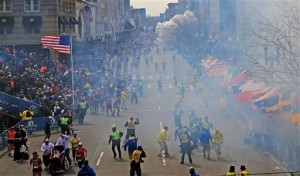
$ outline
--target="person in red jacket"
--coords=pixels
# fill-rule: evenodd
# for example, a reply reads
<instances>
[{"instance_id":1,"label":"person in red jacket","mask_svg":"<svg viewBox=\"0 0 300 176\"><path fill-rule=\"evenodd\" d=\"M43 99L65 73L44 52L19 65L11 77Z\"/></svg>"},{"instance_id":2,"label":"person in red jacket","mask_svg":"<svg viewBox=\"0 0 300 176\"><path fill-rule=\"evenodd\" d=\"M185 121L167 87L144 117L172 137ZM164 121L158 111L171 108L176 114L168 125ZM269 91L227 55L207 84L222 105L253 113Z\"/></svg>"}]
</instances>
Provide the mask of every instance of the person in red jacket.
<instances>
[{"instance_id":1,"label":"person in red jacket","mask_svg":"<svg viewBox=\"0 0 300 176\"><path fill-rule=\"evenodd\" d=\"M83 161L84 163L86 156L87 158L87 150L83 147L81 142L79 142L78 147L76 149L76 159L78 160L78 164L79 168L81 168L83 164Z\"/></svg>"}]
</instances>

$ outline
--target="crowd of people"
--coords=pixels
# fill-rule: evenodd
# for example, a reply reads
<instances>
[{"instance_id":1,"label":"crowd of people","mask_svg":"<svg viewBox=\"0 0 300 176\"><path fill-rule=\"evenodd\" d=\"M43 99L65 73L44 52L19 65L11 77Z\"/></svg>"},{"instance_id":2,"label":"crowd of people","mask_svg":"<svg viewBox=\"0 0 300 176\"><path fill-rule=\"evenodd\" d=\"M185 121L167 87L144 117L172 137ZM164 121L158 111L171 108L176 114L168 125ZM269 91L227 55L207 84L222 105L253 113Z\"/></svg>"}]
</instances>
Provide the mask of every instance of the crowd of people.
<instances>
[{"instance_id":1,"label":"crowd of people","mask_svg":"<svg viewBox=\"0 0 300 176\"><path fill-rule=\"evenodd\" d=\"M131 103L138 103L138 98L144 95L143 87L144 83L140 75L140 59L144 56L146 65L149 65L149 58L153 64L153 58L149 55L154 45L155 34L149 32L144 32L130 43L121 43L96 65L92 61L88 62L78 60L72 69L67 61L57 62L32 52L28 53L21 51L13 50L13 54L5 49L5 53L12 54L4 60L0 60L0 91L20 98L41 105L42 116L49 116L44 128L45 134L44 142L41 146L42 160L37 153L33 151L33 157L30 161L29 169L33 164L33 175L41 175L43 163L46 170L65 170L74 162L78 163L79 171L78 176L86 174L96 175L95 171L89 166L87 158L87 151L83 146L82 142L73 128L74 118L79 124L83 124L87 111L92 115L121 116L120 109L127 110L128 97L131 93ZM213 145L218 159L221 159L221 146L223 142L223 134L218 128L214 128L208 117L197 116L194 110L190 110L188 114L189 124L183 125L181 119L183 115L182 102L185 96L185 89L183 83L177 84L177 77L173 74L173 82L178 88L175 107L173 114L175 122L175 140L179 139L179 145L181 156L180 164L184 164L185 155L187 154L190 164L193 164L192 151L202 146L203 157L210 161L210 146ZM123 146L120 141L124 134L113 125L108 144L112 144L113 157L117 158L122 159L121 148L128 152L130 163L130 176L141 175L141 164L146 156L142 146L138 144L138 138L134 127L140 123L138 118L131 117L124 125L127 131ZM27 141L27 136L18 129L12 128L13 132L8 132L9 145L8 150L10 155L14 147L14 160L18 160L21 146L24 145L28 152ZM165 157L169 155L167 142L169 138L167 125L158 134L157 141L160 146L159 157ZM61 130L61 134L56 143L50 143L51 131L51 126L54 116L59 116L59 126ZM20 115L24 121L35 117L29 109L25 109ZM163 92L163 86L161 76L158 80L158 91ZM233 165L226 175L235 175L235 170ZM167 64L164 60L161 64L162 71L166 71ZM189 173L193 176L199 176L191 166ZM245 166L241 167L242 175L248 175ZM157 73L158 69L157 61L154 66ZM74 75L74 91L71 81ZM18 62L17 58L24 58ZM73 96L76 101L73 103ZM173 56L174 63L176 58Z\"/></svg>"}]
</instances>

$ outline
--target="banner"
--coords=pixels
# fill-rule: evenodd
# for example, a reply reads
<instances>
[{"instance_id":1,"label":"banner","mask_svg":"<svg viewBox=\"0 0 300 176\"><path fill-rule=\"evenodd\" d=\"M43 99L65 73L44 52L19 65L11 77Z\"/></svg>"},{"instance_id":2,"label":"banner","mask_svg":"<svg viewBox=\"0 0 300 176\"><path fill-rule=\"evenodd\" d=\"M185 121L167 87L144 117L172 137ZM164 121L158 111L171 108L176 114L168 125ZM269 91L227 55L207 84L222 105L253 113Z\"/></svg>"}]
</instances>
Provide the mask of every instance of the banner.
<instances>
[{"instance_id":1,"label":"banner","mask_svg":"<svg viewBox=\"0 0 300 176\"><path fill-rule=\"evenodd\" d=\"M26 101L3 93L0 93L0 106L5 108L6 109L10 112L22 112L25 108L29 108L34 114L35 117L39 117L41 113L40 112L40 106L37 104Z\"/></svg>"},{"instance_id":2,"label":"banner","mask_svg":"<svg viewBox=\"0 0 300 176\"><path fill-rule=\"evenodd\" d=\"M6 131L1 134L0 135L0 150L4 149L7 145L7 139L6 141L7 131Z\"/></svg>"},{"instance_id":3,"label":"banner","mask_svg":"<svg viewBox=\"0 0 300 176\"><path fill-rule=\"evenodd\" d=\"M24 125L25 129L30 133L36 131L43 131L46 123L49 119L49 117L43 117L39 118L34 118L31 120L25 120L20 122L19 125ZM56 129L58 124L58 121L60 117L58 116L54 117L53 118L53 122L50 128L52 129Z\"/></svg>"}]
</instances>

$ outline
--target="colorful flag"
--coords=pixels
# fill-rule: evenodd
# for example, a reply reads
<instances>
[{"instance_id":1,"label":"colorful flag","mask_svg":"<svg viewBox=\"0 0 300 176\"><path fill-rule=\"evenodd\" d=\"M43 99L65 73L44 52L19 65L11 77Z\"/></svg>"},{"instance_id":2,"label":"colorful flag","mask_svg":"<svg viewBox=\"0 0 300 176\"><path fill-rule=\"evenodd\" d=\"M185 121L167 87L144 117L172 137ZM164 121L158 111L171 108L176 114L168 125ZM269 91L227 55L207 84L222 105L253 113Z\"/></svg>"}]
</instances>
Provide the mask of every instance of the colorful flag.
<instances>
[{"instance_id":1,"label":"colorful flag","mask_svg":"<svg viewBox=\"0 0 300 176\"><path fill-rule=\"evenodd\" d=\"M70 54L70 36L66 36L50 35L46 35L48 36L42 36L41 41L41 42L44 48L46 48L54 50L56 52L67 54Z\"/></svg>"},{"instance_id":2,"label":"colorful flag","mask_svg":"<svg viewBox=\"0 0 300 176\"><path fill-rule=\"evenodd\" d=\"M80 13L83 17L85 22L92 22L93 20L91 7L89 6L85 6L84 8L80 9Z\"/></svg>"}]
</instances>

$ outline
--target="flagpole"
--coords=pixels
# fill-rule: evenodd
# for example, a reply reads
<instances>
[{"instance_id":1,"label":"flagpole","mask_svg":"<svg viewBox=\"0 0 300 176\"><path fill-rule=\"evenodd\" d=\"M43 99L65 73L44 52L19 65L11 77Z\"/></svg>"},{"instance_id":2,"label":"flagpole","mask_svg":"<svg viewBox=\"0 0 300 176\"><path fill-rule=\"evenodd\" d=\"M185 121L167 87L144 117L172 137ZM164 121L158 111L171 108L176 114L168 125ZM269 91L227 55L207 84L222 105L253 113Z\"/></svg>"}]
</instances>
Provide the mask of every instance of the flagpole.
<instances>
[{"instance_id":1,"label":"flagpole","mask_svg":"<svg viewBox=\"0 0 300 176\"><path fill-rule=\"evenodd\" d=\"M72 70L71 68L72 74L71 78L72 80L71 79L72 85L72 102L73 100L72 107L72 118L74 118L75 102L75 91L74 86L75 88L74 83L74 73L75 75L74 70L73 56L72 41L72 36L70 36L70 48L71 60L71 64Z\"/></svg>"}]
</instances>

